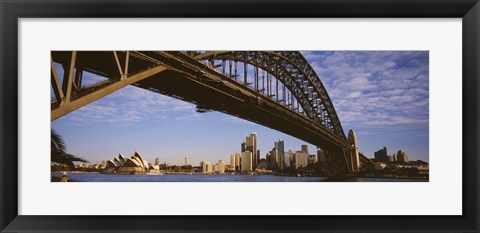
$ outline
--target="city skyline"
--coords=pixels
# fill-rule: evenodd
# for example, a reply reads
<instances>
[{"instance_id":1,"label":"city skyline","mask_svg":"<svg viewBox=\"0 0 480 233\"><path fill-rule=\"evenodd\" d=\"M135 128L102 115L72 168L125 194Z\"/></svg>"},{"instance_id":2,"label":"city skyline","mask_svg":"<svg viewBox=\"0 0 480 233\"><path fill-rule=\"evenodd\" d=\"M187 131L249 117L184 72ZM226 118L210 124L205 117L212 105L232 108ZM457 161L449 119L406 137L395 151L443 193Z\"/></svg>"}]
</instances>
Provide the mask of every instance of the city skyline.
<instances>
[{"instance_id":1,"label":"city skyline","mask_svg":"<svg viewBox=\"0 0 480 233\"><path fill-rule=\"evenodd\" d=\"M158 156L162 162L181 164L186 155L190 156L190 163L196 165L201 161L227 160L232 153L241 152L240 144L250 133L256 132L258 136L257 143L261 159L274 147L274 142L280 140L285 141L285 150L301 150L301 144L307 144L311 155L316 147L278 131L218 112L196 113L195 105L131 86L129 86L52 122L52 127L65 139L68 151L93 163L98 163L119 153L130 155L136 150L150 162ZM391 151L406 150L411 159L429 161L428 148L428 52L345 52L302 52L322 80L336 109L345 131L352 128L356 131L359 143L359 151L369 158L373 158L373 153L385 146ZM101 78L85 73L85 85L99 81Z\"/></svg>"}]
</instances>

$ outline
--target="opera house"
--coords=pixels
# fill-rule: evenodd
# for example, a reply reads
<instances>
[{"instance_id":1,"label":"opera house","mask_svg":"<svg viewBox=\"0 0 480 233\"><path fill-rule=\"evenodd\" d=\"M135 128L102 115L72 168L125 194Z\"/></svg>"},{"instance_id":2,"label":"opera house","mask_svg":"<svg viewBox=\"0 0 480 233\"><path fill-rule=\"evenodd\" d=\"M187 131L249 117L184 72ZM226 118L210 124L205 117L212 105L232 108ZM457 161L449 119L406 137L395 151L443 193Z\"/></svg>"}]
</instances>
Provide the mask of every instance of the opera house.
<instances>
[{"instance_id":1,"label":"opera house","mask_svg":"<svg viewBox=\"0 0 480 233\"><path fill-rule=\"evenodd\" d=\"M148 162L142 158L138 152L134 152L132 156L127 159L126 157L121 154L117 157L112 160L108 160L106 164L105 173L116 174L145 174L149 169Z\"/></svg>"}]
</instances>

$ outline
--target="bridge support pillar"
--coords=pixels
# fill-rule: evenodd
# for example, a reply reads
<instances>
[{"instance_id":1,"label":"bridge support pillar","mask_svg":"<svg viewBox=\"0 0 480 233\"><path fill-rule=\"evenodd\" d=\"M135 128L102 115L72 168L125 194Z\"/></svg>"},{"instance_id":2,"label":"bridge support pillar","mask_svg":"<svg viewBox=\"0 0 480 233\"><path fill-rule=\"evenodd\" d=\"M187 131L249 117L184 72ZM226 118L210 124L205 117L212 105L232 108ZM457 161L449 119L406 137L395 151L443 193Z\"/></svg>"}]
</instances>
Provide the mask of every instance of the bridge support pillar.
<instances>
[{"instance_id":1,"label":"bridge support pillar","mask_svg":"<svg viewBox=\"0 0 480 233\"><path fill-rule=\"evenodd\" d=\"M352 173L357 173L360 171L360 167L361 167L358 149L358 144L355 132L351 129L350 128L348 135L348 141L351 146L350 153Z\"/></svg>"}]
</instances>

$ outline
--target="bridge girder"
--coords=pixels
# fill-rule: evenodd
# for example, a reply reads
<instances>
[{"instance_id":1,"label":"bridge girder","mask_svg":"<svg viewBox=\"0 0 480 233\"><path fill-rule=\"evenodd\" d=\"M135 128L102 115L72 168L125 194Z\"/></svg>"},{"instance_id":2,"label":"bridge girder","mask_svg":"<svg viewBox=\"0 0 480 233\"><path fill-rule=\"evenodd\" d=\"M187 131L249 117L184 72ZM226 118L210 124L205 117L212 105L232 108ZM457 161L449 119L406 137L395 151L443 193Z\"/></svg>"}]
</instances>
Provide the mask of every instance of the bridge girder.
<instances>
[{"instance_id":1,"label":"bridge girder","mask_svg":"<svg viewBox=\"0 0 480 233\"><path fill-rule=\"evenodd\" d=\"M333 132L343 139L347 139L344 132L331 100L322 82L316 73L300 52L296 51L208 51L196 53L194 57L198 60L207 60L211 61L216 60L231 60L246 63L261 68L282 82L295 97L302 107L308 117L317 122L319 122L328 130Z\"/></svg>"}]
</instances>

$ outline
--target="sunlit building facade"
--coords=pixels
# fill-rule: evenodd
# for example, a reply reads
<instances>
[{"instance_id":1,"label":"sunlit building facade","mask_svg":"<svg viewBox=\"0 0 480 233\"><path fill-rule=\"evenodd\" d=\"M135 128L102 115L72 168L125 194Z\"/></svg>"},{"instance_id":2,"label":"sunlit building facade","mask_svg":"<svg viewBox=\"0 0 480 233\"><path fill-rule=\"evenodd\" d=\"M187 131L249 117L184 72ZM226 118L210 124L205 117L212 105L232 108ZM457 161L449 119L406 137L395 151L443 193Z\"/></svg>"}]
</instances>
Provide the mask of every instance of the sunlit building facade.
<instances>
[{"instance_id":1,"label":"sunlit building facade","mask_svg":"<svg viewBox=\"0 0 480 233\"><path fill-rule=\"evenodd\" d=\"M244 172L249 172L253 171L253 156L251 152L247 151L241 153L241 171Z\"/></svg>"}]
</instances>

